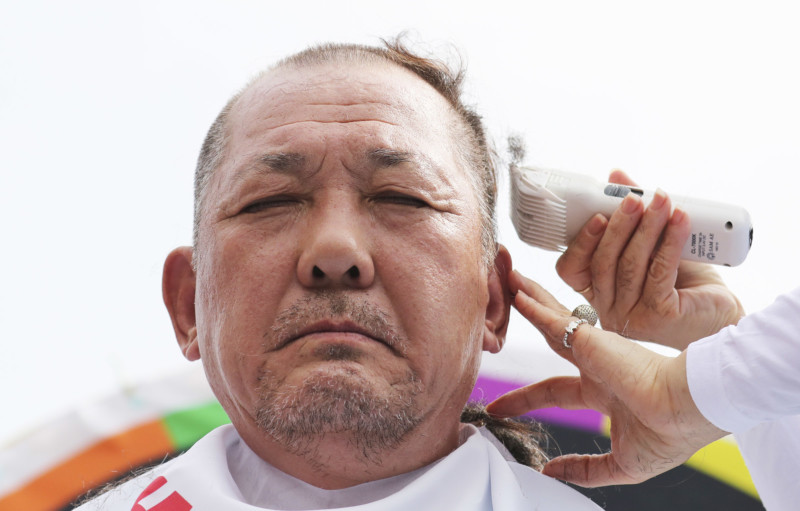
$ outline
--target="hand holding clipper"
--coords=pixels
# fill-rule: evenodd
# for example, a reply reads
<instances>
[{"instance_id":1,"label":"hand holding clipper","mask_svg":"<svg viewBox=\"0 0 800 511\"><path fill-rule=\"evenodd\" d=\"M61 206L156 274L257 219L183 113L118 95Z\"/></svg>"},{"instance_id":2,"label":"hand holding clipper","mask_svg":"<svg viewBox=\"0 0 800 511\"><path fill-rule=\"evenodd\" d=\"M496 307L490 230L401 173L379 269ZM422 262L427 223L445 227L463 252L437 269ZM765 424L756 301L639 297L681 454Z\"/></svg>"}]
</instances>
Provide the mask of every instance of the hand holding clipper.
<instances>
[{"instance_id":1,"label":"hand holding clipper","mask_svg":"<svg viewBox=\"0 0 800 511\"><path fill-rule=\"evenodd\" d=\"M636 187L610 183L604 184L584 175L574 173L511 165L511 219L520 238L528 244L549 250L563 251L588 220L597 213L610 217L627 194L634 193L640 196L647 206L655 193ZM672 204L688 214L692 226L691 233L681 255L681 259L735 267L745 260L752 242L753 227L749 214L743 208L723 203L671 195Z\"/></svg>"}]
</instances>

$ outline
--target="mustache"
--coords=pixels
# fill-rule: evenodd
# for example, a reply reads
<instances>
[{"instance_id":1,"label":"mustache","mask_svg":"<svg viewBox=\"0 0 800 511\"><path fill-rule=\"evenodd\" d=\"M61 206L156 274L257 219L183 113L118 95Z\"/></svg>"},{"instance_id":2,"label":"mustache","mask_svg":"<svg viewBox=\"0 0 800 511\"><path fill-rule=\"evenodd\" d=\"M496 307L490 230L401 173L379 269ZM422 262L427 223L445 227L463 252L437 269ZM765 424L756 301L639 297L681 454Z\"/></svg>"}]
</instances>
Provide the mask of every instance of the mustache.
<instances>
[{"instance_id":1,"label":"mustache","mask_svg":"<svg viewBox=\"0 0 800 511\"><path fill-rule=\"evenodd\" d=\"M325 321L348 322L356 326L356 330L384 344L393 351L401 355L406 351L407 339L399 333L399 329L391 322L389 314L375 304L362 300L357 300L342 291L330 290L321 290L304 296L278 314L271 328L264 336L266 351L274 351L282 348L313 328L313 324Z\"/></svg>"}]
</instances>

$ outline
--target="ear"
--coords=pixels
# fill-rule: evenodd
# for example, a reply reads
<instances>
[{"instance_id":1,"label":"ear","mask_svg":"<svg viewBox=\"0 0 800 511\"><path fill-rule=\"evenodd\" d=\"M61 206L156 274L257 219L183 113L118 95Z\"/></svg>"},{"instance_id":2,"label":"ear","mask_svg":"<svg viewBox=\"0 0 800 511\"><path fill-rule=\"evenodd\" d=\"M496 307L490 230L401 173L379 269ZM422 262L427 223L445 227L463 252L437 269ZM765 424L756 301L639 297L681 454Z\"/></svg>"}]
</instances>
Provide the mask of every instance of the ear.
<instances>
[{"instance_id":1,"label":"ear","mask_svg":"<svg viewBox=\"0 0 800 511\"><path fill-rule=\"evenodd\" d=\"M185 357L191 361L200 359L200 353L197 338L195 307L195 274L192 265L192 258L193 252L191 247L178 247L168 255L163 268L162 285L163 300L169 313L178 343Z\"/></svg>"},{"instance_id":2,"label":"ear","mask_svg":"<svg viewBox=\"0 0 800 511\"><path fill-rule=\"evenodd\" d=\"M489 293L489 300L487 305L484 332L483 349L492 353L498 353L504 344L509 321L512 298L508 282L508 277L512 270L512 262L510 254L504 246L500 245L494 264L487 278L487 282Z\"/></svg>"}]
</instances>

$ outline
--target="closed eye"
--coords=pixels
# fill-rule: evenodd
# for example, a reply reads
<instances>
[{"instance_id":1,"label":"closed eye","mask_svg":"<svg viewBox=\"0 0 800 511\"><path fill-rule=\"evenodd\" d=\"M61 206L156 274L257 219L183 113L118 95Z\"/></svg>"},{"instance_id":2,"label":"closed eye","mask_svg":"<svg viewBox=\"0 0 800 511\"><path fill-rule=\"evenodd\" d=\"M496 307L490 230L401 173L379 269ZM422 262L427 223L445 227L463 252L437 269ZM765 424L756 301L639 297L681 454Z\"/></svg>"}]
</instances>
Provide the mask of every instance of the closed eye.
<instances>
[{"instance_id":1,"label":"closed eye","mask_svg":"<svg viewBox=\"0 0 800 511\"><path fill-rule=\"evenodd\" d=\"M429 205L427 202L419 198L403 194L394 194L382 194L373 198L374 201L378 202L410 206L418 208L428 207Z\"/></svg>"},{"instance_id":2,"label":"closed eye","mask_svg":"<svg viewBox=\"0 0 800 511\"><path fill-rule=\"evenodd\" d=\"M296 205L299 201L295 198L284 196L274 196L276 197L271 197L260 199L250 203L243 208L239 213L246 214L252 214L262 212L266 210Z\"/></svg>"}]
</instances>

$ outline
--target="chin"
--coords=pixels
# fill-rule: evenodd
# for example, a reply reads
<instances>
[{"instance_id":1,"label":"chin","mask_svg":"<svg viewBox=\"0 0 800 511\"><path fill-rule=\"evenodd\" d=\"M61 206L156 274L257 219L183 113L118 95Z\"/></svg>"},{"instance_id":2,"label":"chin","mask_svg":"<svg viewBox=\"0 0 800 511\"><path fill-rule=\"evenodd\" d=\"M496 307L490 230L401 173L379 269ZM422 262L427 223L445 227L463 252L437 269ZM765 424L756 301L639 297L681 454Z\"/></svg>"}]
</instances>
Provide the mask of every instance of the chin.
<instances>
[{"instance_id":1,"label":"chin","mask_svg":"<svg viewBox=\"0 0 800 511\"><path fill-rule=\"evenodd\" d=\"M259 390L259 401L255 415L258 426L266 434L290 450L300 454L313 451L313 446L324 439L326 434L350 434L350 441L356 443L365 456L397 447L406 435L421 422L423 418L416 399L423 393L422 383L415 373L408 371L403 380L394 384L373 381L353 362L333 361L317 366L307 373L300 384L279 383L264 373Z\"/></svg>"}]
</instances>

